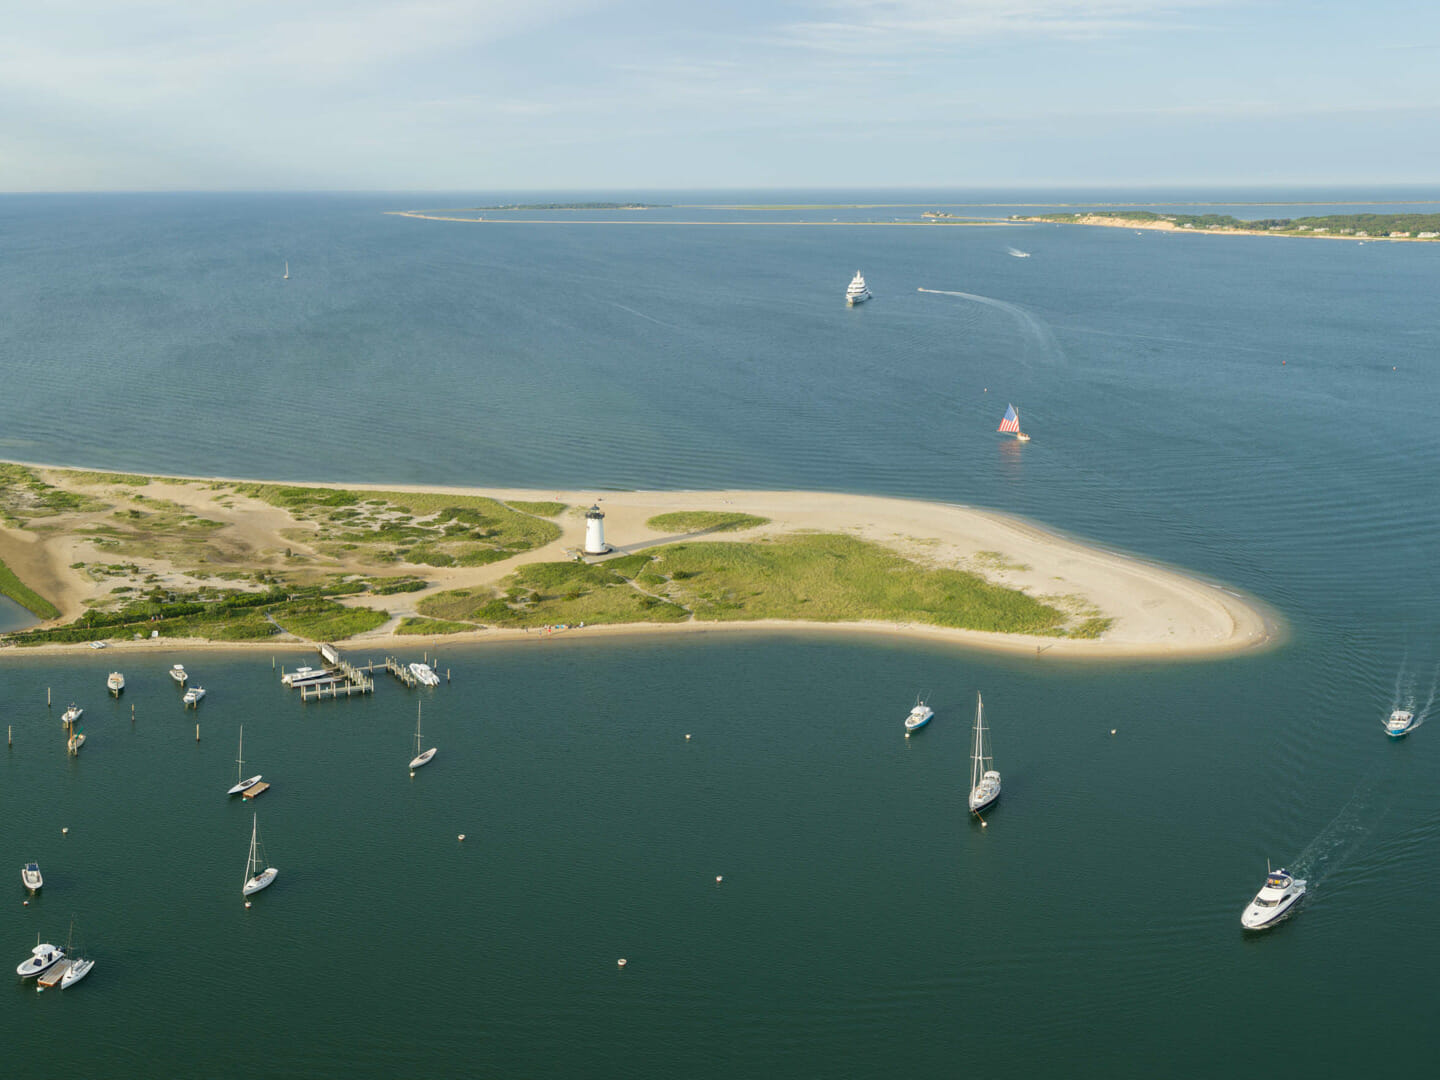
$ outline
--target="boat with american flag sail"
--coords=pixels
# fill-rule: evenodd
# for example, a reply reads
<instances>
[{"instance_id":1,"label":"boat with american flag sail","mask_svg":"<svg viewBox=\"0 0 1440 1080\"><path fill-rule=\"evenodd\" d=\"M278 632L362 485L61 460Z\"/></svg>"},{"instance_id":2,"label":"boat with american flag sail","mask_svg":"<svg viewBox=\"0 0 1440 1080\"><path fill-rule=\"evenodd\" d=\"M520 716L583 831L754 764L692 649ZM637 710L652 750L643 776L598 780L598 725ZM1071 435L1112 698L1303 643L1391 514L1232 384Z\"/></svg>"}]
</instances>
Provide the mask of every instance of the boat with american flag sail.
<instances>
[{"instance_id":1,"label":"boat with american flag sail","mask_svg":"<svg viewBox=\"0 0 1440 1080\"><path fill-rule=\"evenodd\" d=\"M997 430L1002 433L1013 433L1016 437L1017 441L1024 442L1030 441L1030 436L1021 430L1018 409L1012 404L1007 404L1007 410Z\"/></svg>"}]
</instances>

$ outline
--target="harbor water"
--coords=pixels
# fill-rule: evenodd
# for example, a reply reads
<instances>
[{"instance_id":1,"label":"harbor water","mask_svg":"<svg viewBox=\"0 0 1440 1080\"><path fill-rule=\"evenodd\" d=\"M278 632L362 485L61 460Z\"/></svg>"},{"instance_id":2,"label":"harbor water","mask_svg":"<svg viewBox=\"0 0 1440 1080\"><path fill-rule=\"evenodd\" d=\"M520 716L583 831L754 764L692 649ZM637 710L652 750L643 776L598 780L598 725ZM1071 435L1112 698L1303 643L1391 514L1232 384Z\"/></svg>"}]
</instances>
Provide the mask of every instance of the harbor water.
<instances>
[{"instance_id":1,"label":"harbor water","mask_svg":"<svg viewBox=\"0 0 1440 1080\"><path fill-rule=\"evenodd\" d=\"M786 197L786 203L867 202L866 209L724 210L683 192L633 225L609 211L524 213L546 224L423 222L382 211L504 202L472 196L89 196L0 198L1 458L153 473L573 489L765 487L879 493L992 507L1227 583L1271 605L1289 629L1278 649L1211 662L1077 664L874 637L763 634L587 639L583 631L483 648L417 639L451 680L419 692L380 674L374 695L304 704L278 677L314 653L124 650L47 657L0 650L0 839L12 870L0 935L17 965L40 940L63 943L72 922L97 968L64 994L17 981L0 1008L0 1028L10 1076L101 1075L474 1076L946 1076L975 1061L991 1076L1247 1075L1281 1054L1288 1069L1331 1072L1384 1060L1401 1073L1425 1068L1440 1042L1423 1022L1396 1022L1397 1004L1427 1001L1440 951L1431 898L1440 883L1440 748L1427 724L1440 676L1440 496L1439 246L995 224L971 229L921 223L922 209L1017 198L910 192ZM982 692L1005 793L982 829L965 809L975 693ZM1271 860L1310 882L1298 914L1265 934L1242 933L1239 917ZM240 891L253 813L277 880L246 909ZM251 804L227 797L242 723L246 768L275 785ZM59 714L72 700L85 708L81 756L67 756ZM210 693L189 711L165 670L180 661ZM418 702L435 762L408 776ZM1386 739L1382 721L1400 705L1423 716L1407 739ZM1034 440L1023 446L994 432L1010 401ZM902 720L922 690L936 719L906 740ZM844 287L859 268L875 299L847 310ZM28 898L17 871L34 858L47 883ZM1237 213L1291 217L1251 191ZM1322 201L1347 211L1374 194L1332 191ZM128 689L112 699L104 676L119 667ZM964 210L997 219L1030 207Z\"/></svg>"}]
</instances>

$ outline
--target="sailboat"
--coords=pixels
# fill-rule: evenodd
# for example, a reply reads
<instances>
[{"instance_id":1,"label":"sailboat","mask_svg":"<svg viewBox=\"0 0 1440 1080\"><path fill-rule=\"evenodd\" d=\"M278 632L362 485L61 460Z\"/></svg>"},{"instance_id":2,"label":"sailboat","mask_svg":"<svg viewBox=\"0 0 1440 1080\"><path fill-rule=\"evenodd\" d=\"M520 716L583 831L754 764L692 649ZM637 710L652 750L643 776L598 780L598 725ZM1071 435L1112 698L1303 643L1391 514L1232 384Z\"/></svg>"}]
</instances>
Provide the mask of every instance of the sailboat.
<instances>
[{"instance_id":1,"label":"sailboat","mask_svg":"<svg viewBox=\"0 0 1440 1080\"><path fill-rule=\"evenodd\" d=\"M243 895L248 896L265 888L272 884L278 874L278 869L271 867L260 870L264 862L263 849L258 840L258 814L252 821L252 835L243 888Z\"/></svg>"},{"instance_id":2,"label":"sailboat","mask_svg":"<svg viewBox=\"0 0 1440 1080\"><path fill-rule=\"evenodd\" d=\"M290 276L288 266L288 259L285 263L285 271L283 277L284 280L288 280Z\"/></svg>"},{"instance_id":3,"label":"sailboat","mask_svg":"<svg viewBox=\"0 0 1440 1080\"><path fill-rule=\"evenodd\" d=\"M974 745L972 756L972 766L971 789L968 800L970 812L977 813L997 800L1001 792L1001 775L993 769L993 759L986 751L983 721L983 702L978 692Z\"/></svg>"},{"instance_id":4,"label":"sailboat","mask_svg":"<svg viewBox=\"0 0 1440 1080\"><path fill-rule=\"evenodd\" d=\"M997 430L1003 433L1013 433L1020 442L1030 442L1030 436L1021 430L1018 411L1012 404L1007 404L1007 410Z\"/></svg>"},{"instance_id":5,"label":"sailboat","mask_svg":"<svg viewBox=\"0 0 1440 1080\"><path fill-rule=\"evenodd\" d=\"M239 747L237 751L237 783L228 790L227 794L231 796L242 793L257 784L262 778L260 773L248 779L243 778L243 724L240 729Z\"/></svg>"},{"instance_id":6,"label":"sailboat","mask_svg":"<svg viewBox=\"0 0 1440 1080\"><path fill-rule=\"evenodd\" d=\"M74 948L74 921L72 917L69 935L64 950L67 956L72 957L60 981L60 989L64 990L85 977L94 966L95 960L82 956L86 950L82 947Z\"/></svg>"},{"instance_id":7,"label":"sailboat","mask_svg":"<svg viewBox=\"0 0 1440 1080\"><path fill-rule=\"evenodd\" d=\"M410 761L409 768L413 770L429 763L437 752L437 748L432 747L422 753L420 749L421 745L421 726L420 705L417 701L417 727L415 735L415 748L416 756Z\"/></svg>"}]
</instances>

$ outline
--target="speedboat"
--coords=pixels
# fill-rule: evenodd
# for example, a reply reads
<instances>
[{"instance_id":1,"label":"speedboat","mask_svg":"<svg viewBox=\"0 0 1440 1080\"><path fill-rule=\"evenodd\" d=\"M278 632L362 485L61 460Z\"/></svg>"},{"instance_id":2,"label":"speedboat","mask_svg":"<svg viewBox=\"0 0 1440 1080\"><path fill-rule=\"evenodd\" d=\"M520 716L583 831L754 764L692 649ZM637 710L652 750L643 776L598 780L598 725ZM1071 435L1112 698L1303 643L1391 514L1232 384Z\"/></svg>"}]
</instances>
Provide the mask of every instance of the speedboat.
<instances>
[{"instance_id":1,"label":"speedboat","mask_svg":"<svg viewBox=\"0 0 1440 1080\"><path fill-rule=\"evenodd\" d=\"M188 689L183 696L183 704L188 707L195 706L203 699L206 693L205 689L197 685Z\"/></svg>"},{"instance_id":2,"label":"speedboat","mask_svg":"<svg viewBox=\"0 0 1440 1080\"><path fill-rule=\"evenodd\" d=\"M1294 878L1285 868L1267 872L1265 884L1244 911L1241 918L1242 926L1249 931L1267 928L1285 917L1306 893L1306 880Z\"/></svg>"},{"instance_id":3,"label":"speedboat","mask_svg":"<svg viewBox=\"0 0 1440 1080\"><path fill-rule=\"evenodd\" d=\"M43 886L43 877L37 862L29 862L22 869L22 881L25 887L33 892L40 890Z\"/></svg>"},{"instance_id":4,"label":"speedboat","mask_svg":"<svg viewBox=\"0 0 1440 1080\"><path fill-rule=\"evenodd\" d=\"M917 702L904 721L904 725L907 732L914 731L928 724L934 715L933 709L928 706L922 698L917 697Z\"/></svg>"},{"instance_id":5,"label":"speedboat","mask_svg":"<svg viewBox=\"0 0 1440 1080\"><path fill-rule=\"evenodd\" d=\"M86 976L95 965L95 961L90 959L78 959L73 961L68 969L61 979L60 987L63 991Z\"/></svg>"},{"instance_id":6,"label":"speedboat","mask_svg":"<svg viewBox=\"0 0 1440 1080\"><path fill-rule=\"evenodd\" d=\"M439 677L427 663L413 662L408 665L411 672L420 683L427 686L435 686L439 684Z\"/></svg>"},{"instance_id":7,"label":"speedboat","mask_svg":"<svg viewBox=\"0 0 1440 1080\"><path fill-rule=\"evenodd\" d=\"M302 686L313 682L335 678L330 669L301 666L293 672L282 675L281 680L284 685L291 687Z\"/></svg>"},{"instance_id":8,"label":"speedboat","mask_svg":"<svg viewBox=\"0 0 1440 1080\"><path fill-rule=\"evenodd\" d=\"M1409 710L1397 709L1390 714L1385 726L1386 734L1393 738L1402 737L1415 727L1415 718L1413 712Z\"/></svg>"},{"instance_id":9,"label":"speedboat","mask_svg":"<svg viewBox=\"0 0 1440 1080\"><path fill-rule=\"evenodd\" d=\"M110 673L107 679L107 687L111 693L118 696L125 689L125 678L123 674L117 671Z\"/></svg>"},{"instance_id":10,"label":"speedboat","mask_svg":"<svg viewBox=\"0 0 1440 1080\"><path fill-rule=\"evenodd\" d=\"M858 270L847 288L846 297L847 306L853 306L872 298L862 274Z\"/></svg>"},{"instance_id":11,"label":"speedboat","mask_svg":"<svg viewBox=\"0 0 1440 1080\"><path fill-rule=\"evenodd\" d=\"M62 715L62 724L68 726L78 721L83 713L84 710L73 703Z\"/></svg>"},{"instance_id":12,"label":"speedboat","mask_svg":"<svg viewBox=\"0 0 1440 1080\"><path fill-rule=\"evenodd\" d=\"M41 974L64 958L64 949L50 944L38 944L32 951L31 957L17 966L17 974L22 978L31 978Z\"/></svg>"},{"instance_id":13,"label":"speedboat","mask_svg":"<svg viewBox=\"0 0 1440 1080\"><path fill-rule=\"evenodd\" d=\"M182 664L174 664L169 672L170 676L179 685L184 686L188 678L188 676Z\"/></svg>"}]
</instances>

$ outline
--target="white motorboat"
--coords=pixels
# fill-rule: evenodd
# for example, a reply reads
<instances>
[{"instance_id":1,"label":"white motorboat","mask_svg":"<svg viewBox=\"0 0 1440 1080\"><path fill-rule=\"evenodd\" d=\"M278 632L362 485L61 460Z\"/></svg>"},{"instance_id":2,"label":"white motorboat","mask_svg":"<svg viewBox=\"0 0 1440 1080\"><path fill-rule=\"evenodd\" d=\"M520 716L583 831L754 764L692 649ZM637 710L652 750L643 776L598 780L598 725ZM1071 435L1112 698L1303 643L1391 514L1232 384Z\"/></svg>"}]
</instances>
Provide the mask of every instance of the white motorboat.
<instances>
[{"instance_id":1,"label":"white motorboat","mask_svg":"<svg viewBox=\"0 0 1440 1080\"><path fill-rule=\"evenodd\" d=\"M981 695L977 693L977 708L972 764L971 790L968 799L968 805L971 813L977 813L997 800L1001 793L1001 774L993 768L993 759L988 750L984 735L983 716L983 703Z\"/></svg>"},{"instance_id":2,"label":"white motorboat","mask_svg":"<svg viewBox=\"0 0 1440 1080\"><path fill-rule=\"evenodd\" d=\"M188 678L188 676L182 664L174 664L169 672L170 676L179 685L184 686Z\"/></svg>"},{"instance_id":3,"label":"white motorboat","mask_svg":"<svg viewBox=\"0 0 1440 1080\"><path fill-rule=\"evenodd\" d=\"M123 673L117 671L109 674L107 681L107 687L111 693L117 696L125 689L125 678Z\"/></svg>"},{"instance_id":4,"label":"white motorboat","mask_svg":"<svg viewBox=\"0 0 1440 1080\"><path fill-rule=\"evenodd\" d=\"M206 689L197 685L188 689L183 696L183 704L187 707L198 706L198 703L206 696Z\"/></svg>"},{"instance_id":5,"label":"white motorboat","mask_svg":"<svg viewBox=\"0 0 1440 1080\"><path fill-rule=\"evenodd\" d=\"M316 668L309 666L300 666L295 671L281 675L281 680L284 685L291 687L302 686L315 682L335 678L333 672L325 668Z\"/></svg>"},{"instance_id":6,"label":"white motorboat","mask_svg":"<svg viewBox=\"0 0 1440 1080\"><path fill-rule=\"evenodd\" d=\"M417 726L415 736L415 755L409 763L409 767L412 771L430 762L438 750L433 747L421 753L421 728L420 703L417 702Z\"/></svg>"},{"instance_id":7,"label":"white motorboat","mask_svg":"<svg viewBox=\"0 0 1440 1080\"><path fill-rule=\"evenodd\" d=\"M871 294L861 273L857 270L855 275L847 288L846 297L847 306L853 306L871 298Z\"/></svg>"},{"instance_id":8,"label":"white motorboat","mask_svg":"<svg viewBox=\"0 0 1440 1080\"><path fill-rule=\"evenodd\" d=\"M62 724L67 727L71 726L79 720L84 710L73 703L62 715Z\"/></svg>"},{"instance_id":9,"label":"white motorboat","mask_svg":"<svg viewBox=\"0 0 1440 1080\"><path fill-rule=\"evenodd\" d=\"M258 774L247 779L243 777L243 724L240 729L239 748L237 752L237 783L228 789L227 795L241 794L262 780L262 775Z\"/></svg>"},{"instance_id":10,"label":"white motorboat","mask_svg":"<svg viewBox=\"0 0 1440 1080\"><path fill-rule=\"evenodd\" d=\"M40 890L43 886L43 877L37 862L29 862L21 870L23 885L32 892Z\"/></svg>"},{"instance_id":11,"label":"white motorboat","mask_svg":"<svg viewBox=\"0 0 1440 1080\"><path fill-rule=\"evenodd\" d=\"M271 867L261 869L265 861L263 848L258 840L258 815L252 821L252 837L243 887L243 895L248 896L265 888L272 884L278 874L278 869Z\"/></svg>"},{"instance_id":12,"label":"white motorboat","mask_svg":"<svg viewBox=\"0 0 1440 1080\"><path fill-rule=\"evenodd\" d=\"M437 686L440 681L438 676L428 664L417 662L412 662L408 666L413 675L424 686Z\"/></svg>"},{"instance_id":13,"label":"white motorboat","mask_svg":"<svg viewBox=\"0 0 1440 1080\"><path fill-rule=\"evenodd\" d=\"M1285 868L1269 871L1264 885L1241 915L1242 926L1248 930L1264 929L1283 919L1306 893L1306 880L1294 878Z\"/></svg>"},{"instance_id":14,"label":"white motorboat","mask_svg":"<svg viewBox=\"0 0 1440 1080\"><path fill-rule=\"evenodd\" d=\"M1411 710L1397 709L1390 714L1385 726L1386 734L1393 738L1401 737L1409 733L1415 726L1415 716Z\"/></svg>"},{"instance_id":15,"label":"white motorboat","mask_svg":"<svg viewBox=\"0 0 1440 1080\"><path fill-rule=\"evenodd\" d=\"M73 961L61 979L60 986L62 990L67 989L75 983L84 978L93 968L96 962L92 959L82 958Z\"/></svg>"},{"instance_id":16,"label":"white motorboat","mask_svg":"<svg viewBox=\"0 0 1440 1080\"><path fill-rule=\"evenodd\" d=\"M926 703L923 697L917 696L917 702L904 721L904 725L907 732L914 731L928 724L934 715L933 709Z\"/></svg>"},{"instance_id":17,"label":"white motorboat","mask_svg":"<svg viewBox=\"0 0 1440 1080\"><path fill-rule=\"evenodd\" d=\"M50 944L38 944L32 951L30 958L18 965L16 971L21 978L30 978L40 975L64 958L64 949Z\"/></svg>"}]
</instances>

